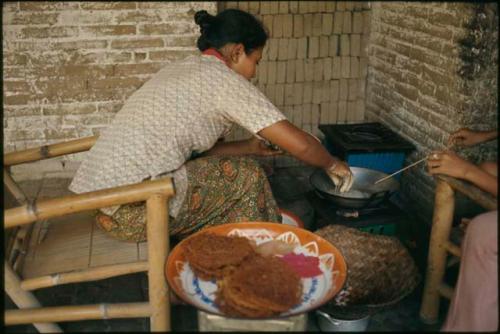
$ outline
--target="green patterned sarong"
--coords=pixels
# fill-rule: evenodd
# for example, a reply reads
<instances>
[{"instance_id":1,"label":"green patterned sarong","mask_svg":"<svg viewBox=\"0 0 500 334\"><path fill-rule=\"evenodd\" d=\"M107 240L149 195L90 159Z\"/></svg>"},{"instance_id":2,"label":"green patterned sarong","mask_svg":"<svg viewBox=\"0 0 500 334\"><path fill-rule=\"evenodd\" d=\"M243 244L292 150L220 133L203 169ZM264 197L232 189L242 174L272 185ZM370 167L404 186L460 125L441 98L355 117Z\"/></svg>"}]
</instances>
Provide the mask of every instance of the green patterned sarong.
<instances>
[{"instance_id":1,"label":"green patterned sarong","mask_svg":"<svg viewBox=\"0 0 500 334\"><path fill-rule=\"evenodd\" d=\"M200 158L187 162L188 187L185 199L176 218L170 218L169 230L170 235L181 239L205 227L228 223L251 221L281 222L281 218L266 175L258 163L253 159L248 157L222 156L210 156ZM140 242L146 240L146 211L144 202L135 204L121 206L112 217L99 213L97 219L98 225L111 235L121 240Z\"/></svg>"}]
</instances>

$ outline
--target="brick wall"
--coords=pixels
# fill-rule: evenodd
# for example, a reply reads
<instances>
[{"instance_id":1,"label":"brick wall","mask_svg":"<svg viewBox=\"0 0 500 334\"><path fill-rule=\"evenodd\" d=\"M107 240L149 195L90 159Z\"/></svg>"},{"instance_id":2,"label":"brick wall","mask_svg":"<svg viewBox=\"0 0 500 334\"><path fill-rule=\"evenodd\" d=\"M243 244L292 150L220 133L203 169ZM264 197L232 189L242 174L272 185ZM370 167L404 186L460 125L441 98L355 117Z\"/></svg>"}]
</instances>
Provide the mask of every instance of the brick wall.
<instances>
[{"instance_id":1,"label":"brick wall","mask_svg":"<svg viewBox=\"0 0 500 334\"><path fill-rule=\"evenodd\" d=\"M471 81L458 74L463 62L460 57L463 49L458 42L472 32L468 25L477 14L477 6L471 3L448 2L255 1L219 2L219 9L237 7L257 15L269 30L271 36L253 82L298 126L319 136L317 124L379 120L414 143L418 148L408 159L407 164L415 161L434 148L442 148L450 132L463 125L483 129L497 124L498 14L495 6L496 23L487 44L496 46L487 52L486 66ZM206 9L215 15L217 2L3 2L3 66L4 148L5 152L96 134L107 125L127 97L167 62L196 52L195 41L199 32L192 19L195 10ZM402 191L421 216L428 220L432 210L434 183L421 166L408 171L402 177ZM33 167L20 166L14 170L16 179L72 175L83 153L72 159L53 159ZM477 160L496 157L496 142L460 153ZM297 160L289 158L271 158L275 166L296 165ZM249 135L238 128L229 139L241 139Z\"/></svg>"},{"instance_id":2,"label":"brick wall","mask_svg":"<svg viewBox=\"0 0 500 334\"><path fill-rule=\"evenodd\" d=\"M264 50L263 58L259 64L254 82L287 117L295 125L320 137L323 135L318 128L318 123L345 123L362 121L364 117L367 67L366 47L370 25L370 7L368 2L338 1L265 1L257 2L240 1L236 2L220 2L220 9L229 8L238 8L254 14L263 22L271 35ZM278 157L261 159L271 161L276 167L300 165L299 161L292 157ZM241 139L250 136L243 128L237 128L229 139Z\"/></svg>"},{"instance_id":3,"label":"brick wall","mask_svg":"<svg viewBox=\"0 0 500 334\"><path fill-rule=\"evenodd\" d=\"M216 2L26 2L3 2L3 94L4 152L8 152L96 134L109 123L126 98L169 61L197 52L195 44L199 31L193 20L195 10L205 9L215 15L217 8ZM16 179L72 175L83 153L73 160L54 158L39 164L20 166L12 169Z\"/></svg>"},{"instance_id":4,"label":"brick wall","mask_svg":"<svg viewBox=\"0 0 500 334\"><path fill-rule=\"evenodd\" d=\"M366 119L381 121L414 143L418 149L408 157L408 164L425 156L430 150L443 148L450 133L463 126L470 126L476 129L488 129L496 126L497 114L497 105L498 41L487 41L496 45L496 56L491 53L492 60L481 76L472 81L464 79L459 73L463 63L460 55L462 50L459 41L467 36L470 31L466 26L476 14L472 3L448 2L373 2L372 7L371 33L368 52L369 60L369 73L367 83ZM434 182L422 165L406 171L401 181L403 191L416 213L429 222L433 206ZM459 153L465 156L474 156L473 152L479 150L483 159L485 155L484 147ZM498 35L498 13L497 22L493 27ZM490 79L485 86L485 77ZM495 154L486 154L491 159Z\"/></svg>"}]
</instances>

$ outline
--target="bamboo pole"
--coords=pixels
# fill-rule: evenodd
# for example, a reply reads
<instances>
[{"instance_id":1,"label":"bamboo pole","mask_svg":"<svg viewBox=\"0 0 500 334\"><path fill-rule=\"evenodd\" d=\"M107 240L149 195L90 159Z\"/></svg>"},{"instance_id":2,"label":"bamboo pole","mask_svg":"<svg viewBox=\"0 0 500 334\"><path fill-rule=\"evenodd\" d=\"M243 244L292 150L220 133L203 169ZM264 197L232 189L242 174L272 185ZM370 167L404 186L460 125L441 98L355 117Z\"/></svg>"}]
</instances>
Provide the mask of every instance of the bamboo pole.
<instances>
[{"instance_id":1,"label":"bamboo pole","mask_svg":"<svg viewBox=\"0 0 500 334\"><path fill-rule=\"evenodd\" d=\"M72 153L76 153L89 150L95 143L98 137L99 136L92 136L78 139L50 145L45 145L40 147L9 153L4 155L4 166L9 166L55 157Z\"/></svg>"},{"instance_id":2,"label":"bamboo pole","mask_svg":"<svg viewBox=\"0 0 500 334\"><path fill-rule=\"evenodd\" d=\"M154 194L146 201L147 215L147 239L149 270L148 275L149 297L149 301L152 311L150 322L151 331L170 331L171 327L170 320L170 305L168 288L164 274L164 268L167 257L169 246L168 217L168 198L163 195Z\"/></svg>"},{"instance_id":3,"label":"bamboo pole","mask_svg":"<svg viewBox=\"0 0 500 334\"><path fill-rule=\"evenodd\" d=\"M449 241L446 241L444 246L447 251L455 256L459 258L461 255L461 251L460 247L459 247L448 240Z\"/></svg>"},{"instance_id":4,"label":"bamboo pole","mask_svg":"<svg viewBox=\"0 0 500 334\"><path fill-rule=\"evenodd\" d=\"M14 325L27 324L35 322L62 322L86 320L95 320L123 318L138 318L149 317L151 314L151 309L149 303L141 303L102 304L89 305L67 306L52 307L36 308L20 310L7 310L5 313L5 325Z\"/></svg>"},{"instance_id":5,"label":"bamboo pole","mask_svg":"<svg viewBox=\"0 0 500 334\"><path fill-rule=\"evenodd\" d=\"M454 289L450 286L445 283L441 283L443 284L440 284L439 288L438 288L440 295L449 299L451 299L453 295L454 291Z\"/></svg>"},{"instance_id":6,"label":"bamboo pole","mask_svg":"<svg viewBox=\"0 0 500 334\"><path fill-rule=\"evenodd\" d=\"M19 237L20 233L26 234L26 231L22 231L30 227L21 227L12 232L8 240L7 245L5 249L6 258L8 258L8 262L12 264L16 258L19 254L20 242L21 239ZM5 188L9 191L18 203L20 205L24 205L27 201L27 197L17 184L13 179L7 169L8 168L4 168L3 171L4 180L4 184Z\"/></svg>"},{"instance_id":7,"label":"bamboo pole","mask_svg":"<svg viewBox=\"0 0 500 334\"><path fill-rule=\"evenodd\" d=\"M442 180L448 183L454 190L463 194L473 201L478 204L484 208L489 210L493 210L497 209L498 203L497 198L475 186L472 184L465 181L448 176L444 175L436 176L437 180Z\"/></svg>"},{"instance_id":8,"label":"bamboo pole","mask_svg":"<svg viewBox=\"0 0 500 334\"><path fill-rule=\"evenodd\" d=\"M31 235L32 235L34 226L33 225L21 226L16 236L16 244L14 250L17 254L13 259L12 266L16 272L20 272L20 268L24 265L24 263L29 246Z\"/></svg>"},{"instance_id":9,"label":"bamboo pole","mask_svg":"<svg viewBox=\"0 0 500 334\"><path fill-rule=\"evenodd\" d=\"M13 179L10 174L7 170L6 168L3 169L4 183L5 187L8 189L13 196L18 202L20 205L25 204L27 200L26 196L22 190Z\"/></svg>"},{"instance_id":10,"label":"bamboo pole","mask_svg":"<svg viewBox=\"0 0 500 334\"><path fill-rule=\"evenodd\" d=\"M9 263L13 266L14 271L16 271L23 265L25 256L33 226L22 226L16 229L11 236L5 252ZM20 205L24 205L27 201L27 197L11 176L7 168L4 167L4 184L7 189L13 196Z\"/></svg>"},{"instance_id":11,"label":"bamboo pole","mask_svg":"<svg viewBox=\"0 0 500 334\"><path fill-rule=\"evenodd\" d=\"M147 271L148 269L148 261L140 261L142 262L137 262L104 266L98 267L66 273L63 273L43 276L21 281L21 288L26 291L30 291L48 287L72 283L93 281L105 279L112 277Z\"/></svg>"},{"instance_id":12,"label":"bamboo pole","mask_svg":"<svg viewBox=\"0 0 500 334\"><path fill-rule=\"evenodd\" d=\"M420 310L420 317L423 322L430 324L436 323L439 310L440 295L438 289L443 279L446 263L447 252L445 245L448 240L450 233L452 224L454 208L454 192L451 186L445 181L438 179L436 185L435 202L432 226L429 247L428 261L422 302Z\"/></svg>"},{"instance_id":13,"label":"bamboo pole","mask_svg":"<svg viewBox=\"0 0 500 334\"><path fill-rule=\"evenodd\" d=\"M23 291L20 285L20 280L16 273L12 269L7 262L4 261L4 270L5 286L5 290L7 294L18 307L22 309L27 308L40 307L40 304L34 295L30 292ZM51 323L40 323L36 321L31 321L28 323L33 323L33 324L37 330L43 333L58 332L58 333L62 332L61 328L57 324ZM7 320L5 320L5 321L7 325Z\"/></svg>"},{"instance_id":14,"label":"bamboo pole","mask_svg":"<svg viewBox=\"0 0 500 334\"><path fill-rule=\"evenodd\" d=\"M38 220L46 219L57 216L105 207L143 201L153 194L161 194L165 196L172 196L174 193L173 185L170 178L162 178L162 179L151 181L144 181L140 183L96 191L80 194L70 195L52 199L44 200L19 207L11 209L5 211L4 222L4 228L9 228L20 225L28 224Z\"/></svg>"}]
</instances>

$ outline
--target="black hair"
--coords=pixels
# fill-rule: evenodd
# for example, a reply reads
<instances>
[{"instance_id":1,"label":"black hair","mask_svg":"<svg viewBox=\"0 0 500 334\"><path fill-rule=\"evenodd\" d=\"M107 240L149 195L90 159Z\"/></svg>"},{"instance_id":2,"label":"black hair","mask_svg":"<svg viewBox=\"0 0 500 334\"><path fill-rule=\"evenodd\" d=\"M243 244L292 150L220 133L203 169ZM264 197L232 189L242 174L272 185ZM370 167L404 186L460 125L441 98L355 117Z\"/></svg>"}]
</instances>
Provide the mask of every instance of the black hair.
<instances>
[{"instance_id":1,"label":"black hair","mask_svg":"<svg viewBox=\"0 0 500 334\"><path fill-rule=\"evenodd\" d=\"M200 52L212 47L218 50L228 43L239 43L243 44L246 55L256 49L264 46L268 38L268 35L260 21L252 15L246 12L236 9L227 9L214 16L203 10L197 11L194 16L195 23L200 26L200 30L201 34L197 41L197 46Z\"/></svg>"}]
</instances>

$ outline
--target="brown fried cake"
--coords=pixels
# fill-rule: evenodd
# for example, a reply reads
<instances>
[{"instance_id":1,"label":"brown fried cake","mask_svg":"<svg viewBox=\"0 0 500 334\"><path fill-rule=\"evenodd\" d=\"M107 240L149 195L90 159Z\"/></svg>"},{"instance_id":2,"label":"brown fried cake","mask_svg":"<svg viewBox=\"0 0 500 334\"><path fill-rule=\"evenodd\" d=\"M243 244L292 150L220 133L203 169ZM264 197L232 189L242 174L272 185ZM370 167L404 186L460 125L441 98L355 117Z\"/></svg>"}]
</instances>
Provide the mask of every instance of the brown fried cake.
<instances>
[{"instance_id":1,"label":"brown fried cake","mask_svg":"<svg viewBox=\"0 0 500 334\"><path fill-rule=\"evenodd\" d=\"M218 288L217 297L215 301L222 311L229 315L256 318L273 316L288 310L293 306L299 303L302 295L302 286L300 277L283 261L276 257L265 257L255 254L236 267L232 273L225 275L223 279L218 282Z\"/></svg>"},{"instance_id":2,"label":"brown fried cake","mask_svg":"<svg viewBox=\"0 0 500 334\"><path fill-rule=\"evenodd\" d=\"M251 243L247 238L241 237L231 237L218 235L210 233L201 233L187 240L184 246L184 250L186 258L196 275L202 279L209 280L216 278L221 279L225 274L229 273L247 257L255 253L254 249Z\"/></svg>"}]
</instances>

